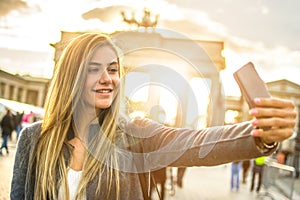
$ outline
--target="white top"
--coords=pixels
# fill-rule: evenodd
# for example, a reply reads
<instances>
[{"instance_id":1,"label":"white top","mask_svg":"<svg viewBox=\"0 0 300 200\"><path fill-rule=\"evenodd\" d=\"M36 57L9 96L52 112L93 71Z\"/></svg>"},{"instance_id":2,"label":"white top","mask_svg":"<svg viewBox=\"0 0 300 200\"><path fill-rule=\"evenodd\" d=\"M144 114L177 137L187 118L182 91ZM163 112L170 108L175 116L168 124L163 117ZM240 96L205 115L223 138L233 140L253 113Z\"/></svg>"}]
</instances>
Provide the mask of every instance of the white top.
<instances>
[{"instance_id":1,"label":"white top","mask_svg":"<svg viewBox=\"0 0 300 200\"><path fill-rule=\"evenodd\" d=\"M81 177L82 171L76 171L71 168L68 168L67 171L67 177L69 192L70 196L70 200L75 200L76 191ZM63 193L64 189L61 185L59 189L58 200L65 200L65 194ZM86 196L84 193L82 200L86 200Z\"/></svg>"}]
</instances>

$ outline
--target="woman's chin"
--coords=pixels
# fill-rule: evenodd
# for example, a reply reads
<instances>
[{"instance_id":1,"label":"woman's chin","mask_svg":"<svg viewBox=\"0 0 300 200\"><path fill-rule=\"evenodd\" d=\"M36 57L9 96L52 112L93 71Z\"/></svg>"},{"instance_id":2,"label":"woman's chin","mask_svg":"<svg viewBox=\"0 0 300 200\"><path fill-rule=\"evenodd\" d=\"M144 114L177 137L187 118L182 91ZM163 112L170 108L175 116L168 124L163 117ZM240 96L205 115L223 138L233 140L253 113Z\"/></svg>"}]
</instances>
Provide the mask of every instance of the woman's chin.
<instances>
[{"instance_id":1,"label":"woman's chin","mask_svg":"<svg viewBox=\"0 0 300 200\"><path fill-rule=\"evenodd\" d=\"M101 102L103 103L95 104L95 108L98 109L105 109L110 107L111 106L111 102L106 102L108 103Z\"/></svg>"}]
</instances>

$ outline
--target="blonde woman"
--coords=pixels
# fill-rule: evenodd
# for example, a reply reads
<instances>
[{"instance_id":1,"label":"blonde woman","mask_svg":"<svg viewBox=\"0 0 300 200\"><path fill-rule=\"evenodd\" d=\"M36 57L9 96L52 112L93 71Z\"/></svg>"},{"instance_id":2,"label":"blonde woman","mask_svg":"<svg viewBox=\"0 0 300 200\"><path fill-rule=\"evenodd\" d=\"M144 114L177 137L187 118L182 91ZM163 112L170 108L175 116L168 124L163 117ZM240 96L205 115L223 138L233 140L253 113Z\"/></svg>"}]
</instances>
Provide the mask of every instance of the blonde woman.
<instances>
[{"instance_id":1,"label":"blonde woman","mask_svg":"<svg viewBox=\"0 0 300 200\"><path fill-rule=\"evenodd\" d=\"M256 120L228 126L213 127L199 130L180 129L170 128L146 119L128 120L120 114L120 80L122 76L122 66L120 62L120 53L108 36L95 33L88 33L78 37L71 41L64 51L57 66L48 94L45 106L45 114L43 121L37 122L22 130L18 144L15 160L11 192L11 199L100 199L149 199L149 172L168 166L182 167L195 166L212 166L239 160L250 159L264 155L269 155L276 150L277 143L291 136L295 122L294 104L290 101L272 98L268 99L255 99L256 108L249 111ZM255 127L269 126L273 129L264 131Z\"/></svg>"}]
</instances>

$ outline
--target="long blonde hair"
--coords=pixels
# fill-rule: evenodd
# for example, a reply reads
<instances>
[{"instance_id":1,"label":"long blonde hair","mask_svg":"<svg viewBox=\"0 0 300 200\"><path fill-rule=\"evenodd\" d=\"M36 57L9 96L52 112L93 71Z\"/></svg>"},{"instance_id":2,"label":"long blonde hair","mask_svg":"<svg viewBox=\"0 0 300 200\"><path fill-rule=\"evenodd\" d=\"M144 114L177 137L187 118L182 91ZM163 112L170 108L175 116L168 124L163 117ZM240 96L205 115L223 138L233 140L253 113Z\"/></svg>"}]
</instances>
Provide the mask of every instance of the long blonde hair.
<instances>
[{"instance_id":1,"label":"long blonde hair","mask_svg":"<svg viewBox=\"0 0 300 200\"><path fill-rule=\"evenodd\" d=\"M96 33L86 33L72 40L64 50L56 67L52 81L48 93L45 105L45 114L39 141L34 154L35 166L33 166L35 173L35 188L34 199L57 199L58 188L58 184L64 185L66 198L69 198L66 175L67 169L63 147L65 143L68 147L67 138L68 132L72 123L72 117L77 105L81 103L80 97L83 92L86 76L86 64L93 54L94 50L101 45L109 45L115 50L117 55L119 55L118 49L113 44L107 35ZM106 143L104 138L108 138L112 143L116 139L116 134L120 95L118 93L114 100L112 105L108 110L101 126L101 132L105 137L100 137L100 142L90 144L93 153L88 153L85 159L82 177L79 186L77 197L81 197L90 181L98 176L98 183L101 183L101 174L106 170L108 179L107 184L109 190L114 187L117 191L111 191L106 193L115 192L119 199L119 172L110 167L99 162L99 158L104 160L108 159L112 165L116 164L116 159L109 157L114 150L112 148L108 151ZM119 72L122 77L122 68L119 60L120 69ZM100 190L100 184L98 185L96 193L99 194ZM56 179L59 174L60 180ZM115 187L111 186L115 183Z\"/></svg>"}]
</instances>

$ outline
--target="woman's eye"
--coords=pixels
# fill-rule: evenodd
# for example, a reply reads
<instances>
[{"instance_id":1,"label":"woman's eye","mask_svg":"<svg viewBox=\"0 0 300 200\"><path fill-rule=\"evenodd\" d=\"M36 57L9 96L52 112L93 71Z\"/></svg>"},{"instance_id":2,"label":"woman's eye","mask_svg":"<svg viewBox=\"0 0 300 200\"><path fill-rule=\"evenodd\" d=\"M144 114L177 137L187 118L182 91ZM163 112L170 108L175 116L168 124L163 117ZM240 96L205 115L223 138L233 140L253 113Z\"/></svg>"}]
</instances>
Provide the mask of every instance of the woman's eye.
<instances>
[{"instance_id":1,"label":"woman's eye","mask_svg":"<svg viewBox=\"0 0 300 200\"><path fill-rule=\"evenodd\" d=\"M95 73L99 72L99 68L88 68L88 73Z\"/></svg>"},{"instance_id":2,"label":"woman's eye","mask_svg":"<svg viewBox=\"0 0 300 200\"><path fill-rule=\"evenodd\" d=\"M118 72L118 68L109 68L108 71L110 73L117 73Z\"/></svg>"}]
</instances>

